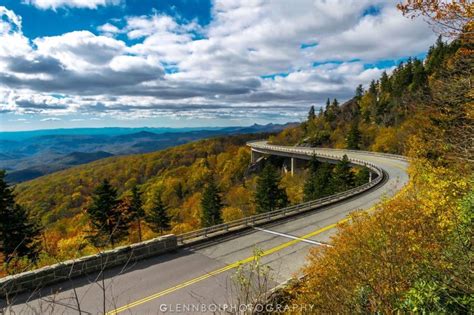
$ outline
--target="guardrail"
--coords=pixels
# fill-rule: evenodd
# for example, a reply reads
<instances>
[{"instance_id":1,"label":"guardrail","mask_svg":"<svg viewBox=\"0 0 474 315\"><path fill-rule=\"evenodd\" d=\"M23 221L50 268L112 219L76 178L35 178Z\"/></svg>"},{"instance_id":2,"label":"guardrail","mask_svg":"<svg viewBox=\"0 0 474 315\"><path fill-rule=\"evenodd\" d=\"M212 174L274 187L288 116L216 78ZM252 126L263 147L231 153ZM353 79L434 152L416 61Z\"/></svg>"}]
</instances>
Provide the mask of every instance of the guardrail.
<instances>
[{"instance_id":1,"label":"guardrail","mask_svg":"<svg viewBox=\"0 0 474 315\"><path fill-rule=\"evenodd\" d=\"M318 155L317 151L322 150L343 153L349 152L352 153L368 155L375 156L386 157L399 160L408 161L407 157L400 155L393 154L387 153L375 152L359 150L342 149L326 148L304 147L288 147L276 145L270 145L264 140L257 140L253 141L248 141L247 145L253 148L257 148L275 151L281 151L291 153L299 153L307 155L314 153L319 156L319 155L323 156L326 154L319 153Z\"/></svg>"},{"instance_id":2,"label":"guardrail","mask_svg":"<svg viewBox=\"0 0 474 315\"><path fill-rule=\"evenodd\" d=\"M272 211L251 216L221 224L189 232L177 235L178 243L185 244L191 240L204 239L210 236L215 236L229 232L263 224L308 211L357 195L374 187L380 183L385 176L383 170L374 164L362 160L349 158L349 162L358 165L368 167L370 170L378 175L375 179L370 182L346 191L312 201L306 202ZM314 153L305 150L290 148L283 148L285 152L311 155ZM341 160L342 156L337 156L325 154L319 154L316 152L316 156L334 160Z\"/></svg>"}]
</instances>

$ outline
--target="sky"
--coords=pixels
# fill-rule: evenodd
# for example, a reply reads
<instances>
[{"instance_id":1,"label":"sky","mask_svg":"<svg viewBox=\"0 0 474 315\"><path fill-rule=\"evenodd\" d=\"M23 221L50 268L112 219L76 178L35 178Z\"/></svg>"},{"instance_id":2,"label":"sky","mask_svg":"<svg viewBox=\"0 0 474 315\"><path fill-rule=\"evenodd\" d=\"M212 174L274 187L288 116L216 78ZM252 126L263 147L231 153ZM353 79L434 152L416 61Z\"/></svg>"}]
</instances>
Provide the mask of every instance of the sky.
<instances>
[{"instance_id":1,"label":"sky","mask_svg":"<svg viewBox=\"0 0 474 315\"><path fill-rule=\"evenodd\" d=\"M358 84L366 85L410 56L423 58L436 36L422 19L407 19L395 8L398 1L358 0L35 0L0 0L0 131L85 127L125 126L186 127L243 125L302 121L311 105L322 106L328 98L336 98L342 102L350 98Z\"/></svg>"}]
</instances>

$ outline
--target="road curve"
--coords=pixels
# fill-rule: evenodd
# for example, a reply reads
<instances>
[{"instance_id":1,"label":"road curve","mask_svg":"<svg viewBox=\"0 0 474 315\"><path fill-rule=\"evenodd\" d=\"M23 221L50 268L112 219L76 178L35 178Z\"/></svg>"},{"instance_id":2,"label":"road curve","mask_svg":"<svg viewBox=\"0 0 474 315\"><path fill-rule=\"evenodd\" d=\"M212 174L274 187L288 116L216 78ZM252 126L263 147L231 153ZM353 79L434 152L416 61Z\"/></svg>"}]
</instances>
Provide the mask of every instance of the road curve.
<instances>
[{"instance_id":1,"label":"road curve","mask_svg":"<svg viewBox=\"0 0 474 315\"><path fill-rule=\"evenodd\" d=\"M341 158L345 153L349 158L365 161L371 163L384 170L387 179L375 188L357 196L290 219L268 224L255 229L209 241L198 245L181 247L177 252L158 256L125 267L113 268L105 272L103 276L95 274L74 279L69 282L47 287L33 294L21 294L13 298L10 309L18 314L52 313L57 314L78 314L78 303L83 314L100 314L105 312L109 314L155 314L175 311L185 313L212 313L215 309L206 309L206 305L232 303L236 297L231 278L238 266L251 260L255 247L263 251L262 261L272 269L272 284L276 285L286 280L296 273L304 264L309 249L329 241L330 235L334 233L336 224L345 219L352 210L369 209L382 199L394 195L408 182L407 161L397 156L373 154L369 152L269 145L265 142L253 142L248 145L262 153L288 156L288 152L299 154L301 158L310 158L313 154Z\"/></svg>"}]
</instances>

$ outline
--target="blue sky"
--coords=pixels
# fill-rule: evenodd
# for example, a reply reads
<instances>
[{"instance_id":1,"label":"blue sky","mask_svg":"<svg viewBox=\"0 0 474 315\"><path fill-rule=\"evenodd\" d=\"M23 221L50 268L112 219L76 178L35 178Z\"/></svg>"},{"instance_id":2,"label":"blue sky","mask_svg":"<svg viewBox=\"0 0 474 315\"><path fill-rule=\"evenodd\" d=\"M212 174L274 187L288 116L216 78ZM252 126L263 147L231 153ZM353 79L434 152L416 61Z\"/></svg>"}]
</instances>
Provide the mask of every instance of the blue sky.
<instances>
[{"instance_id":1,"label":"blue sky","mask_svg":"<svg viewBox=\"0 0 474 315\"><path fill-rule=\"evenodd\" d=\"M237 0L233 1L175 0L2 0L0 7L0 130L20 130L73 127L127 126L185 127L240 125L259 123L297 121L303 118L310 105L322 105L328 97L343 101L349 98L358 84L366 84L410 56L424 57L436 37L423 21L406 19L395 9L396 1L358 0L348 1L324 0Z\"/></svg>"}]
</instances>

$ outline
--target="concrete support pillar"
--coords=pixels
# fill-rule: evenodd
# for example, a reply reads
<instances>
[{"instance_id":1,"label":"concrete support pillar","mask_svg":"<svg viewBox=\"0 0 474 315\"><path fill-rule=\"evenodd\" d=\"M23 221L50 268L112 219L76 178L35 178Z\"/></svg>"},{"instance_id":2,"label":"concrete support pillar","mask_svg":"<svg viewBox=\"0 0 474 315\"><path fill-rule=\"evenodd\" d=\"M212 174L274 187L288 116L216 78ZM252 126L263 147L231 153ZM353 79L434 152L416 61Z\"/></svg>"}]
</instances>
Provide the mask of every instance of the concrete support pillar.
<instances>
[{"instance_id":1,"label":"concrete support pillar","mask_svg":"<svg viewBox=\"0 0 474 315\"><path fill-rule=\"evenodd\" d=\"M295 158L291 158L291 173L292 177L294 175L295 165Z\"/></svg>"},{"instance_id":2,"label":"concrete support pillar","mask_svg":"<svg viewBox=\"0 0 474 315\"><path fill-rule=\"evenodd\" d=\"M373 172L369 171L369 184L372 180L372 173Z\"/></svg>"},{"instance_id":3,"label":"concrete support pillar","mask_svg":"<svg viewBox=\"0 0 474 315\"><path fill-rule=\"evenodd\" d=\"M251 162L252 164L256 163L257 159L258 159L257 154L252 148L251 153Z\"/></svg>"}]
</instances>

